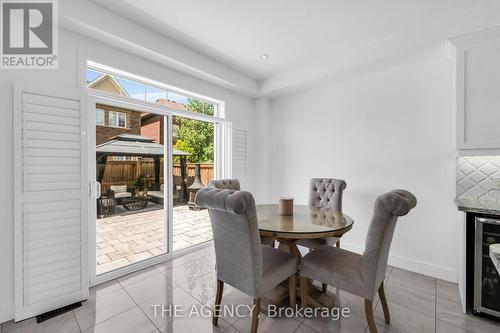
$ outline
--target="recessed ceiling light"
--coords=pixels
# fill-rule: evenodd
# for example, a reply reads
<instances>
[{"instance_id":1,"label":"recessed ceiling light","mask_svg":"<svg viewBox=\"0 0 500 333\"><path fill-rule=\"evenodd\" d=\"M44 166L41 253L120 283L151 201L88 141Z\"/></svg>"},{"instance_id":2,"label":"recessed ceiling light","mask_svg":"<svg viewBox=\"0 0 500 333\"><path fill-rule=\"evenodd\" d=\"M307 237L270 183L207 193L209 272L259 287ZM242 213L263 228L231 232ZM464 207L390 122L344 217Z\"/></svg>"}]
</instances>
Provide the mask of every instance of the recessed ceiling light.
<instances>
[{"instance_id":1,"label":"recessed ceiling light","mask_svg":"<svg viewBox=\"0 0 500 333\"><path fill-rule=\"evenodd\" d=\"M267 54L262 54L259 58L262 60L268 60L269 59L269 55Z\"/></svg>"}]
</instances>

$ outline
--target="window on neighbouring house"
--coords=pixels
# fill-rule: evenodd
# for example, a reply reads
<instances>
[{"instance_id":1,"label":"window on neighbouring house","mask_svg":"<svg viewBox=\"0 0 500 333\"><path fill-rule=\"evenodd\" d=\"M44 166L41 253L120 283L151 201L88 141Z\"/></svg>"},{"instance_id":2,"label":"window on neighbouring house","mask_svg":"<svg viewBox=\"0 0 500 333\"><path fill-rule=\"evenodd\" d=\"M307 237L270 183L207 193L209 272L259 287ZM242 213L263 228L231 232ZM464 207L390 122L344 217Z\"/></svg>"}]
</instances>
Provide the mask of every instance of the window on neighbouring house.
<instances>
[{"instance_id":1,"label":"window on neighbouring house","mask_svg":"<svg viewBox=\"0 0 500 333\"><path fill-rule=\"evenodd\" d=\"M96 109L96 125L105 125L105 110L101 109Z\"/></svg>"},{"instance_id":2,"label":"window on neighbouring house","mask_svg":"<svg viewBox=\"0 0 500 333\"><path fill-rule=\"evenodd\" d=\"M126 114L121 112L109 111L109 126L113 127L126 128Z\"/></svg>"}]
</instances>

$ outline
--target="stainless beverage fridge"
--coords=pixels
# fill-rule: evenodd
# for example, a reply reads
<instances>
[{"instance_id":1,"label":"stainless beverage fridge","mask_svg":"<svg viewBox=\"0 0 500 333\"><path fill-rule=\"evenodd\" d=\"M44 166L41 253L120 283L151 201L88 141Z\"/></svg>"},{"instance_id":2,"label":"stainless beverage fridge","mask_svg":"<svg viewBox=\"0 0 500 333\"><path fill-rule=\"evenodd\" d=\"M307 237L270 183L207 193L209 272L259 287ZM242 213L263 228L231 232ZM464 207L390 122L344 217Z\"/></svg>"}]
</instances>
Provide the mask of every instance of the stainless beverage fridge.
<instances>
[{"instance_id":1,"label":"stainless beverage fridge","mask_svg":"<svg viewBox=\"0 0 500 333\"><path fill-rule=\"evenodd\" d=\"M500 317L500 276L498 271L491 259L489 253L489 249L490 245L500 243L500 216L497 220L493 218L475 217L475 242L474 287L474 305L473 310L477 313L484 313L498 317Z\"/></svg>"}]
</instances>

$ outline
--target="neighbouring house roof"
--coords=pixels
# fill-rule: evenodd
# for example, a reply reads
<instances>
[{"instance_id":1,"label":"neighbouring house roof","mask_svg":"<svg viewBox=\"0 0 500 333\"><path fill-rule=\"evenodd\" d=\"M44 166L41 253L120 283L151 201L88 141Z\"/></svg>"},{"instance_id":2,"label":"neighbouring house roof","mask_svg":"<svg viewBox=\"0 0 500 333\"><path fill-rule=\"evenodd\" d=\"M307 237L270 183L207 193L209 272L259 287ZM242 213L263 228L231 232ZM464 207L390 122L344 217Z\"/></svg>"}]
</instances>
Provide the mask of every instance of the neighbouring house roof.
<instances>
[{"instance_id":1,"label":"neighbouring house roof","mask_svg":"<svg viewBox=\"0 0 500 333\"><path fill-rule=\"evenodd\" d=\"M155 103L160 104L177 110L186 111L187 109L185 104L179 103L166 99L159 99L155 101L157 102ZM152 113L143 113L141 116L144 120L152 118L156 118L160 119L163 118L163 115Z\"/></svg>"},{"instance_id":2,"label":"neighbouring house roof","mask_svg":"<svg viewBox=\"0 0 500 333\"><path fill-rule=\"evenodd\" d=\"M99 86L97 85L104 84L106 80L108 84L112 84L111 85L118 94L125 96L130 96L128 93L115 78L110 75L106 74L104 74L87 83L88 88L95 88L99 90L103 90L95 87Z\"/></svg>"},{"instance_id":3,"label":"neighbouring house roof","mask_svg":"<svg viewBox=\"0 0 500 333\"><path fill-rule=\"evenodd\" d=\"M171 100L161 98L157 100L156 103L159 104L179 110L184 111L188 110L187 109L185 104L179 103L176 102Z\"/></svg>"},{"instance_id":4,"label":"neighbouring house roof","mask_svg":"<svg viewBox=\"0 0 500 333\"><path fill-rule=\"evenodd\" d=\"M140 135L123 134L111 138L110 141L104 143L96 146L96 153L101 154L121 156L164 156L164 146L155 142L154 140ZM174 149L173 150L173 156L185 156L190 155L190 153Z\"/></svg>"}]
</instances>

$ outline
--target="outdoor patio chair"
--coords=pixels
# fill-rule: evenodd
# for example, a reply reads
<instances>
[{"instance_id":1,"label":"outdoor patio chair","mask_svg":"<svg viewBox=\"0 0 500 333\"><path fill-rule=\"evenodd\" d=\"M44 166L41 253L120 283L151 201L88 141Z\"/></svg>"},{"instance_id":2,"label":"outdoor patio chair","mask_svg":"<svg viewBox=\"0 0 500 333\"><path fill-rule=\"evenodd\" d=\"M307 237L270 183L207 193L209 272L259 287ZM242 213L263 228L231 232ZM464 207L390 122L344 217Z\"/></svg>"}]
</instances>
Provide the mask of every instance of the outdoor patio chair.
<instances>
[{"instance_id":1,"label":"outdoor patio chair","mask_svg":"<svg viewBox=\"0 0 500 333\"><path fill-rule=\"evenodd\" d=\"M303 257L300 269L301 296L303 309L309 305L308 289L309 285L308 279L319 281L359 296L365 298L365 312L369 328L371 333L376 333L377 331L373 315L373 301L378 290L386 324L390 324L390 316L383 285L385 276L389 251L398 217L406 215L416 206L417 200L413 194L404 190L394 190L379 196L375 202L373 217L369 228L365 243L365 250L362 255L342 249L326 245L320 246Z\"/></svg>"},{"instance_id":2,"label":"outdoor patio chair","mask_svg":"<svg viewBox=\"0 0 500 333\"><path fill-rule=\"evenodd\" d=\"M257 215L253 196L250 192L206 187L197 192L195 202L200 207L208 208L213 233L216 261L217 289L213 319L213 325L217 327L223 292L224 282L252 297L253 301L251 333L257 332L261 301L261 297L285 280L289 281L290 304L295 309L296 275L298 264L298 258L294 255L271 247L260 244Z\"/></svg>"},{"instance_id":3,"label":"outdoor patio chair","mask_svg":"<svg viewBox=\"0 0 500 333\"><path fill-rule=\"evenodd\" d=\"M127 185L111 185L109 190L107 194L108 198L112 198L116 200L118 204L121 204L121 199L125 198L132 197L132 189L128 188Z\"/></svg>"}]
</instances>

